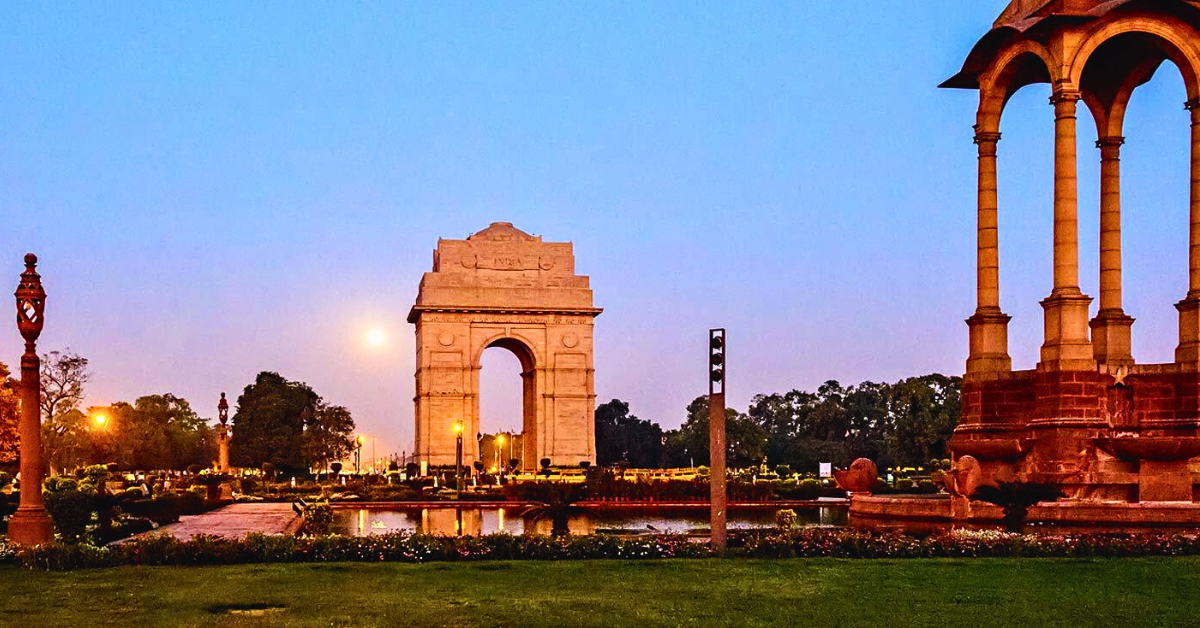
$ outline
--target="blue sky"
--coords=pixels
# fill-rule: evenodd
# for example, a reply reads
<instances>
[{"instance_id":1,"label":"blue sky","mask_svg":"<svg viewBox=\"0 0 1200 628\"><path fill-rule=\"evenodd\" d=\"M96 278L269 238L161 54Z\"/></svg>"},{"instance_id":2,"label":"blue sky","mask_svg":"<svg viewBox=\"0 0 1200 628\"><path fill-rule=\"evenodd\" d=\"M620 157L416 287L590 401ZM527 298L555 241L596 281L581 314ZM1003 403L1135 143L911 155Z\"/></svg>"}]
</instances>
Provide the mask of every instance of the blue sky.
<instances>
[{"instance_id":1,"label":"blue sky","mask_svg":"<svg viewBox=\"0 0 1200 628\"><path fill-rule=\"evenodd\" d=\"M0 8L5 34L0 40L0 273L15 285L25 251L39 253L50 299L42 350L70 347L93 360L89 402L105 403L163 391L183 395L210 418L220 390L235 396L262 369L307 382L330 401L347 406L383 451L412 449L413 336L404 320L438 237L461 237L501 220L554 241L574 241L579 272L590 275L601 315L596 328L597 394L630 400L634 413L673 428L688 401L705 390L704 344L709 326L729 328L731 405L744 409L752 394L815 387L825 379L888 381L933 371L961 373L967 350L964 320L974 309L975 149L971 142L976 94L935 87L954 72L1005 2L882 1L865 3L213 3L148 6L9 3ZM1176 339L1175 303L1186 292L1187 118L1180 74L1169 64L1132 99L1123 156L1126 311L1136 318L1133 353L1140 362L1170 362ZM1013 319L1009 340L1016 368L1032 368L1041 339L1041 307L1051 285L1052 114L1048 86L1032 86L1015 96L1003 121L1000 159L1002 303ZM1098 172L1094 125L1080 106L1081 287L1096 298ZM516 359L495 348L485 355L484 429L517 427L518 381ZM0 361L15 366L21 347L14 329L0 345ZM383 350L365 346L364 330L379 327L389 335Z\"/></svg>"}]
</instances>

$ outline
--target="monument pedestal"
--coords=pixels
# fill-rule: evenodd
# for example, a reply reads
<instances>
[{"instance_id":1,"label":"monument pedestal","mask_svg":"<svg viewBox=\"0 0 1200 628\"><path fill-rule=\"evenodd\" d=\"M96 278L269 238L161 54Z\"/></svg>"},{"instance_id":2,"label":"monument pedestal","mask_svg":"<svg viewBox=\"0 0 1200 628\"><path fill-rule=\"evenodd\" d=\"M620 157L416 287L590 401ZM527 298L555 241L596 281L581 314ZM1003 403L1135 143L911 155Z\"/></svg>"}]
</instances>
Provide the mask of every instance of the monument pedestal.
<instances>
[{"instance_id":1,"label":"monument pedestal","mask_svg":"<svg viewBox=\"0 0 1200 628\"><path fill-rule=\"evenodd\" d=\"M9 520L7 536L10 541L16 544L25 546L41 544L53 540L54 532L53 522L43 508L21 506Z\"/></svg>"}]
</instances>

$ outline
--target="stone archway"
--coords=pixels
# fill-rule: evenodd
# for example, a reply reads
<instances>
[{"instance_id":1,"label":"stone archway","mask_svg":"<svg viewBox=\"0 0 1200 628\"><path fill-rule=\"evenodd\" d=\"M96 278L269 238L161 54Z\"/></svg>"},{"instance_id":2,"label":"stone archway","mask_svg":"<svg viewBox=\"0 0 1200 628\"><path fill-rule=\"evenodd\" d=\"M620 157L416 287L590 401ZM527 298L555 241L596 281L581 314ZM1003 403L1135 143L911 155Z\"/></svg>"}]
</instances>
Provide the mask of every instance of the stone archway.
<instances>
[{"instance_id":1,"label":"stone archway","mask_svg":"<svg viewBox=\"0 0 1200 628\"><path fill-rule=\"evenodd\" d=\"M462 420L464 437L464 465L479 458L479 379L483 350L499 346L513 352L521 362L523 389L523 467L533 469L541 458L550 458L554 464L570 465L595 460L594 413L593 322L602 310L593 306L588 276L575 275L572 243L547 242L500 221L464 240L439 240L431 272L425 273L408 321L416 326L415 452L418 460L434 465L453 465L455 456L455 423Z\"/></svg>"}]
</instances>

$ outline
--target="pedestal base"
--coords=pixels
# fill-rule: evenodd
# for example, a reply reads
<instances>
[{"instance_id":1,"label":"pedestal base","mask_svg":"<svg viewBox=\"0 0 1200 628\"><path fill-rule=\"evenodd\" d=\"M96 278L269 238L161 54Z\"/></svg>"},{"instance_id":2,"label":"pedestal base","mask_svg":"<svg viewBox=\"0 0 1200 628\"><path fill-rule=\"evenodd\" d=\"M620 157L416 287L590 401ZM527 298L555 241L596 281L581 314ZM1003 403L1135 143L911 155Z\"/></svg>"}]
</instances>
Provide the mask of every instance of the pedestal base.
<instances>
[{"instance_id":1,"label":"pedestal base","mask_svg":"<svg viewBox=\"0 0 1200 628\"><path fill-rule=\"evenodd\" d=\"M1180 364L1195 364L1200 363L1200 296L1189 294L1187 298L1179 302L1175 306L1179 313L1179 344L1176 350L1176 362Z\"/></svg>"},{"instance_id":2,"label":"pedestal base","mask_svg":"<svg viewBox=\"0 0 1200 628\"><path fill-rule=\"evenodd\" d=\"M1077 370L1094 370L1095 366L1092 344L1089 337L1088 310L1092 299L1075 289L1057 290L1040 303L1044 309L1044 335L1045 341L1041 349L1041 361L1038 366L1038 371Z\"/></svg>"},{"instance_id":3,"label":"pedestal base","mask_svg":"<svg viewBox=\"0 0 1200 628\"><path fill-rule=\"evenodd\" d=\"M1139 502L1158 502L1162 501L1179 502L1192 502L1192 483L1187 460L1173 461L1162 461L1142 460L1139 465Z\"/></svg>"},{"instance_id":4,"label":"pedestal base","mask_svg":"<svg viewBox=\"0 0 1200 628\"><path fill-rule=\"evenodd\" d=\"M969 340L970 352L966 366L966 373L1006 372L1011 370L1011 358L1007 352L1007 326L1011 318L998 308L980 308L966 322L969 328Z\"/></svg>"},{"instance_id":5,"label":"pedestal base","mask_svg":"<svg viewBox=\"0 0 1200 628\"><path fill-rule=\"evenodd\" d=\"M1131 327L1135 320L1119 309L1101 310L1098 314L1089 324L1092 334L1093 357L1097 363L1115 366L1131 366L1134 362L1131 351Z\"/></svg>"},{"instance_id":6,"label":"pedestal base","mask_svg":"<svg viewBox=\"0 0 1200 628\"><path fill-rule=\"evenodd\" d=\"M8 540L18 545L31 546L50 543L54 537L54 528L52 520L42 507L18 507L18 509L8 521Z\"/></svg>"}]
</instances>

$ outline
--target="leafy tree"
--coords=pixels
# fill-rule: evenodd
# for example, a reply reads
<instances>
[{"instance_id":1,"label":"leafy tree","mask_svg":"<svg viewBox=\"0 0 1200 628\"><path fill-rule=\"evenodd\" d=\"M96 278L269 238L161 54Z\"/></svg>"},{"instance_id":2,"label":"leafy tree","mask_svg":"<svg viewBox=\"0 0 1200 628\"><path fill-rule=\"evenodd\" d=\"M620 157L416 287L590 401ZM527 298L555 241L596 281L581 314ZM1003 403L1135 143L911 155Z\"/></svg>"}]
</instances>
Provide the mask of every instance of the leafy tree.
<instances>
[{"instance_id":1,"label":"leafy tree","mask_svg":"<svg viewBox=\"0 0 1200 628\"><path fill-rule=\"evenodd\" d=\"M87 430L87 416L79 409L73 408L56 417L52 422L43 421L42 428L43 449L52 476L60 470L70 469L87 463L91 440Z\"/></svg>"},{"instance_id":2,"label":"leafy tree","mask_svg":"<svg viewBox=\"0 0 1200 628\"><path fill-rule=\"evenodd\" d=\"M44 354L41 359L41 388L40 407L42 419L42 440L44 455L50 463L51 475L57 469L72 463L85 436L81 431L84 424L83 417L78 408L84 396L84 387L91 377L87 359L65 349Z\"/></svg>"},{"instance_id":3,"label":"leafy tree","mask_svg":"<svg viewBox=\"0 0 1200 628\"><path fill-rule=\"evenodd\" d=\"M889 407L893 425L888 441L889 448L902 463L914 464L931 459L948 457L947 442L958 422L961 412L961 378L935 374L906 379L890 386Z\"/></svg>"},{"instance_id":4,"label":"leafy tree","mask_svg":"<svg viewBox=\"0 0 1200 628\"><path fill-rule=\"evenodd\" d=\"M616 398L597 407L595 411L595 429L597 461L600 466L610 466L622 461L635 468L654 468L660 465L662 458L662 443L663 431L658 425L629 414L629 404Z\"/></svg>"},{"instance_id":5,"label":"leafy tree","mask_svg":"<svg viewBox=\"0 0 1200 628\"><path fill-rule=\"evenodd\" d=\"M934 374L890 384L866 382L846 388L836 381L827 381L813 393L794 390L785 394L758 395L753 400L747 416L767 434L766 452L769 464L788 464L799 470L815 470L818 461L843 465L858 457L869 457L884 467L900 462L919 464L932 457L946 455L946 442L956 425L960 410L960 379Z\"/></svg>"},{"instance_id":6,"label":"leafy tree","mask_svg":"<svg viewBox=\"0 0 1200 628\"><path fill-rule=\"evenodd\" d=\"M0 465L16 463L19 457L19 419L20 411L18 382L11 379L7 366L0 362Z\"/></svg>"},{"instance_id":7,"label":"leafy tree","mask_svg":"<svg viewBox=\"0 0 1200 628\"><path fill-rule=\"evenodd\" d=\"M355 423L349 411L341 406L328 405L319 401L315 410L306 424L302 439L302 450L305 461L321 463L322 467L326 461L344 458L356 446L350 435L355 427Z\"/></svg>"},{"instance_id":8,"label":"leafy tree","mask_svg":"<svg viewBox=\"0 0 1200 628\"><path fill-rule=\"evenodd\" d=\"M89 456L94 462L113 461L126 468L183 470L193 465L208 466L216 456L216 431L194 412L186 400L167 393L140 397L132 404L120 402L104 407L89 408L89 414L103 413L108 419L103 427L91 426L86 430L89 443Z\"/></svg>"},{"instance_id":9,"label":"leafy tree","mask_svg":"<svg viewBox=\"0 0 1200 628\"><path fill-rule=\"evenodd\" d=\"M693 463L706 464L710 460L709 439L709 423L708 396L699 396L687 406L687 419L680 428L667 433L667 456L669 466L688 466ZM759 463L765 455L767 444L767 433L749 417L726 407L726 462L729 467L741 467Z\"/></svg>"},{"instance_id":10,"label":"leafy tree","mask_svg":"<svg viewBox=\"0 0 1200 628\"><path fill-rule=\"evenodd\" d=\"M253 384L247 386L237 400L237 410L231 419L232 429L230 448L231 462L238 466L255 467L269 462L282 471L297 472L307 469L311 464L344 456L351 448L350 435L354 428L353 419L344 407L327 405L307 384L289 381L273 371L258 374Z\"/></svg>"}]
</instances>

